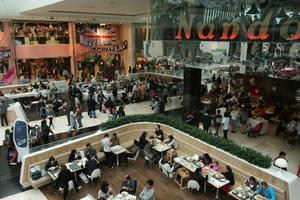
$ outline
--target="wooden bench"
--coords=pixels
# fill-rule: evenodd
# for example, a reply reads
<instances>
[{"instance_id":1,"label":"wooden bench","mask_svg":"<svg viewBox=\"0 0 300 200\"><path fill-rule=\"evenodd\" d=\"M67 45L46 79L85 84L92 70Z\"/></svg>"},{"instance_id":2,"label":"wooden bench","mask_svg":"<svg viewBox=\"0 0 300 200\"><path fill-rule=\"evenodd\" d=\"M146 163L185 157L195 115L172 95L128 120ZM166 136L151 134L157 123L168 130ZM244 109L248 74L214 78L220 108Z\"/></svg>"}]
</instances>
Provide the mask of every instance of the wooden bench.
<instances>
[{"instance_id":1,"label":"wooden bench","mask_svg":"<svg viewBox=\"0 0 300 200\"><path fill-rule=\"evenodd\" d=\"M32 180L30 177L31 186L34 188L39 188L46 185L51 183L53 181L49 175L46 175L37 180ZM101 141L97 141L99 142L91 143L91 145L96 149L97 153L97 156L100 161L104 160L105 154L104 156L104 152L100 152L101 145ZM55 157L59 164L60 163L67 163L70 152L68 152L58 155L55 156ZM36 167L34 166L38 166L42 169L45 169L45 165L48 160L48 159L29 165L29 168ZM121 146L122 146L128 149L129 148L133 146L133 140L129 140L131 141L121 142ZM76 150L80 151L82 150L84 151L86 147L85 146ZM30 174L27 176L31 176ZM27 172L30 173L30 171Z\"/></svg>"}]
</instances>

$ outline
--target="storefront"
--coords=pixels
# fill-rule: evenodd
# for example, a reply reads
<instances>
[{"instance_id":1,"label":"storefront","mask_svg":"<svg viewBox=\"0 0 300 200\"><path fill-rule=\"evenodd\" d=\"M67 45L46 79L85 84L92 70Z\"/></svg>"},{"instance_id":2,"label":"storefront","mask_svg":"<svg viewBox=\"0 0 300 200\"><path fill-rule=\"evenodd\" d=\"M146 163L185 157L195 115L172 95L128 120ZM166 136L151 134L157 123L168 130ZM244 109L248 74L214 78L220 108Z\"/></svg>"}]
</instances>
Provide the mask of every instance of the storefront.
<instances>
[{"instance_id":1,"label":"storefront","mask_svg":"<svg viewBox=\"0 0 300 200\"><path fill-rule=\"evenodd\" d=\"M209 72L215 69L222 72L223 77L229 74L239 73L247 75L245 81L251 76L260 77L262 83L267 84L264 86L255 85L256 89L262 88L261 92L271 90L276 87L273 81L267 81L263 82L264 77L274 80L274 79L299 80L300 68L300 13L297 0L293 0L288 2L275 1L256 1L246 2L241 0L231 1L227 0L221 1L216 0L208 1L193 1L185 0L181 1L173 0L168 1L152 0L152 17L151 24L152 36L151 40L145 43L145 51L146 59L156 63L163 59L174 66L183 66L185 70L184 74L185 86L185 106L194 109L198 106L193 104L193 99L201 99L200 88L201 90L201 78L205 77L202 72L205 71ZM294 98L297 88L293 87L293 91L288 92L292 95L288 99ZM275 92L270 92L262 95L268 96Z\"/></svg>"},{"instance_id":2,"label":"storefront","mask_svg":"<svg viewBox=\"0 0 300 200\"><path fill-rule=\"evenodd\" d=\"M110 80L114 79L120 75L128 74L128 68L134 63L134 49L132 46L133 37L132 24L116 24L82 23L46 21L7 21L0 24L1 41L0 46L0 66L1 84L6 85L33 82L43 79L54 80L61 80L65 78L63 71L70 75L73 74L77 78L90 78L91 75Z\"/></svg>"}]
</instances>

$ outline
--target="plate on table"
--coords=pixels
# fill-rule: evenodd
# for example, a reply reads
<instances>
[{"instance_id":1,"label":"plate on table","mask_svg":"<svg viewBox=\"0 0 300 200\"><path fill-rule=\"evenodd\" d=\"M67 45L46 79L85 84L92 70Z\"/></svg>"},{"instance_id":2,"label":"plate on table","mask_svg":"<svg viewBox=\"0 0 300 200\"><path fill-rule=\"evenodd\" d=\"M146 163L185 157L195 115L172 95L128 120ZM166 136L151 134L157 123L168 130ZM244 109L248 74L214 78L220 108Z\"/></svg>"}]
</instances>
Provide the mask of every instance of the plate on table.
<instances>
[{"instance_id":1,"label":"plate on table","mask_svg":"<svg viewBox=\"0 0 300 200\"><path fill-rule=\"evenodd\" d=\"M215 178L220 179L224 179L224 176L221 174L217 174L216 173Z\"/></svg>"},{"instance_id":2,"label":"plate on table","mask_svg":"<svg viewBox=\"0 0 300 200\"><path fill-rule=\"evenodd\" d=\"M265 200L265 198L259 195L258 195L254 197L256 198L254 199L259 200Z\"/></svg>"},{"instance_id":3,"label":"plate on table","mask_svg":"<svg viewBox=\"0 0 300 200\"><path fill-rule=\"evenodd\" d=\"M191 157L187 157L186 160L190 162L194 161L195 160Z\"/></svg>"},{"instance_id":4,"label":"plate on table","mask_svg":"<svg viewBox=\"0 0 300 200\"><path fill-rule=\"evenodd\" d=\"M199 167L204 167L204 163L200 162L196 162L196 165Z\"/></svg>"},{"instance_id":5,"label":"plate on table","mask_svg":"<svg viewBox=\"0 0 300 200\"><path fill-rule=\"evenodd\" d=\"M128 192L124 191L121 193L122 197L127 197L128 196Z\"/></svg>"}]
</instances>

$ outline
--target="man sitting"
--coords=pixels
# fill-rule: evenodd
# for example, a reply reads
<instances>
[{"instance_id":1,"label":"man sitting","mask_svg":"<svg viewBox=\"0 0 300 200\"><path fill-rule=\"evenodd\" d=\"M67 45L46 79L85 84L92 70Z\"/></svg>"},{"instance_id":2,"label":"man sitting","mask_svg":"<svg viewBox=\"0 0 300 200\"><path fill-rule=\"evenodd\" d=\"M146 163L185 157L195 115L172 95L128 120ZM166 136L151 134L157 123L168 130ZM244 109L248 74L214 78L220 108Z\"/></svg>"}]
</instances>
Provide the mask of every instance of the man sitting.
<instances>
[{"instance_id":1,"label":"man sitting","mask_svg":"<svg viewBox=\"0 0 300 200\"><path fill-rule=\"evenodd\" d=\"M93 159L92 159L91 155L87 155L86 157L88 160L85 165L85 171L86 175L91 175L93 171L97 168L97 164L95 160Z\"/></svg>"},{"instance_id":2,"label":"man sitting","mask_svg":"<svg viewBox=\"0 0 300 200\"><path fill-rule=\"evenodd\" d=\"M133 141L134 146L129 150L124 153L125 161L125 165L129 164L128 163L128 157L133 158L134 158L138 151L140 150L139 144L140 143L136 140Z\"/></svg>"},{"instance_id":3,"label":"man sitting","mask_svg":"<svg viewBox=\"0 0 300 200\"><path fill-rule=\"evenodd\" d=\"M262 194L266 199L267 197L267 200L274 200L276 199L275 194L275 192L273 188L269 186L266 182L263 182L262 181L261 186L257 191L258 194Z\"/></svg>"},{"instance_id":4,"label":"man sitting","mask_svg":"<svg viewBox=\"0 0 300 200\"><path fill-rule=\"evenodd\" d=\"M149 179L147 182L147 184L145 188L144 188L140 194L140 200L154 200L155 196L155 190L153 188L153 184L154 184L153 180Z\"/></svg>"},{"instance_id":5,"label":"man sitting","mask_svg":"<svg viewBox=\"0 0 300 200\"><path fill-rule=\"evenodd\" d=\"M135 181L131 179L132 178L128 175L125 175L124 180L121 185L121 188L120 193L124 191L128 192L130 194L135 195L137 185L136 187L136 185Z\"/></svg>"},{"instance_id":6,"label":"man sitting","mask_svg":"<svg viewBox=\"0 0 300 200\"><path fill-rule=\"evenodd\" d=\"M92 147L90 143L87 143L86 145L87 149L85 151L85 155L86 157L90 155L91 157L92 158L96 158L94 159L98 160L97 154L95 148Z\"/></svg>"}]
</instances>

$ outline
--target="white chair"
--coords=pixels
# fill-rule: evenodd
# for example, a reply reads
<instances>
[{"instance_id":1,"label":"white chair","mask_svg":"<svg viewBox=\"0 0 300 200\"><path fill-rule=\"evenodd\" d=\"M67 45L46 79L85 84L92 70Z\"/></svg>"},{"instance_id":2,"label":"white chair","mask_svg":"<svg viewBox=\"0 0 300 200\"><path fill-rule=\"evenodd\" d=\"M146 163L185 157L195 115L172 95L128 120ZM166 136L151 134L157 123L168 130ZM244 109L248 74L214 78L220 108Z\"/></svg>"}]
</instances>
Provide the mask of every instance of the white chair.
<instances>
[{"instance_id":1,"label":"white chair","mask_svg":"<svg viewBox=\"0 0 300 200\"><path fill-rule=\"evenodd\" d=\"M162 164L162 170L165 175L169 178L173 178L175 174L175 172L173 172L173 170L174 168L169 165L171 164L166 163L164 164Z\"/></svg>"},{"instance_id":2,"label":"white chair","mask_svg":"<svg viewBox=\"0 0 300 200\"><path fill-rule=\"evenodd\" d=\"M200 190L200 186L198 182L194 180L189 180L187 184L188 189L192 189L195 190L195 188L198 192Z\"/></svg>"},{"instance_id":3,"label":"white chair","mask_svg":"<svg viewBox=\"0 0 300 200\"><path fill-rule=\"evenodd\" d=\"M161 163L163 158L161 158L158 163L159 168L162 169L162 163Z\"/></svg>"},{"instance_id":4,"label":"white chair","mask_svg":"<svg viewBox=\"0 0 300 200\"><path fill-rule=\"evenodd\" d=\"M132 160L136 161L139 155L140 151L141 150L138 150L133 158L128 157L128 160Z\"/></svg>"},{"instance_id":5,"label":"white chair","mask_svg":"<svg viewBox=\"0 0 300 200\"><path fill-rule=\"evenodd\" d=\"M92 175L87 175L87 177L91 179L92 183L93 181L93 179L97 178L101 178L101 170L98 168L94 170L93 171L91 174Z\"/></svg>"}]
</instances>

